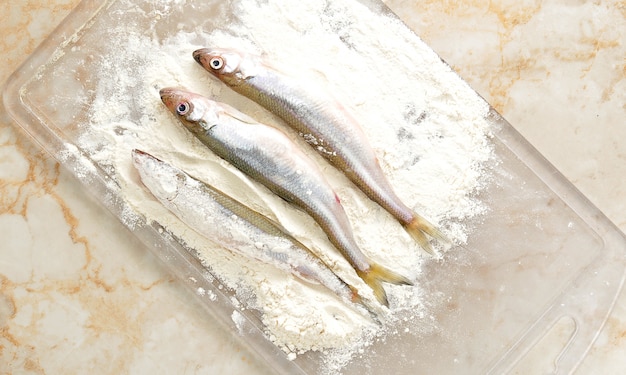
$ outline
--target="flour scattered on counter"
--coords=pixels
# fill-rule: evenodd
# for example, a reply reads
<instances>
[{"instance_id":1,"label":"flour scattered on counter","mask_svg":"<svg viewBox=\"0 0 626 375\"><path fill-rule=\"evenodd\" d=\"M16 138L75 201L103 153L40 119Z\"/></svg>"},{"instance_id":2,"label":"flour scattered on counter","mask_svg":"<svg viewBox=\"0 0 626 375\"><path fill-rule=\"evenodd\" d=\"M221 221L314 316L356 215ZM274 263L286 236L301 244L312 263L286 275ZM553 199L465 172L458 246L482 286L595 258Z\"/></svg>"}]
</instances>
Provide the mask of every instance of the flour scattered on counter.
<instances>
[{"instance_id":1,"label":"flour scattered on counter","mask_svg":"<svg viewBox=\"0 0 626 375\"><path fill-rule=\"evenodd\" d=\"M246 318L240 313L236 310L235 309L231 315L231 318L240 333L243 333L243 328L245 324L246 320Z\"/></svg>"},{"instance_id":2,"label":"flour scattered on counter","mask_svg":"<svg viewBox=\"0 0 626 375\"><path fill-rule=\"evenodd\" d=\"M143 217L149 222L156 222L185 243L224 285L237 291L235 304L260 311L268 338L287 353L291 361L310 351L321 352L327 373L335 373L375 342L393 334L419 334L433 329L427 322L428 312L420 286L422 261L430 259L387 212L367 199L347 179L310 150L301 139L273 116L212 78L192 59L191 52L200 47L228 47L258 52L286 73L325 87L358 118L377 153L382 166L399 196L418 212L438 223L455 244L464 244L471 234L465 223L487 209L477 197L484 181L486 163L493 157L486 119L489 107L426 46L400 23L353 1L263 2L245 0L222 4L219 14L205 24L178 23L178 31L160 32L159 20L171 17L190 2L172 7L154 17L154 31L138 27L110 28L120 43L106 47L107 57L96 63L98 81L91 107L91 122L80 137L79 148L110 176L134 211L127 213L128 223ZM392 306L377 325L367 314L343 303L323 289L305 284L271 267L226 251L191 230L165 209L142 186L130 158L131 149L140 148L217 187L256 210L280 221L288 230L319 255L339 276L357 288L364 297L374 301L372 294L308 216L296 210L215 156L182 127L160 102L158 89L169 86L180 86L231 105L264 123L281 128L305 149L320 166L341 198L363 251L374 260L415 280L416 287L386 286ZM236 310L231 318L239 328L247 318ZM214 297L210 289L201 292Z\"/></svg>"}]
</instances>

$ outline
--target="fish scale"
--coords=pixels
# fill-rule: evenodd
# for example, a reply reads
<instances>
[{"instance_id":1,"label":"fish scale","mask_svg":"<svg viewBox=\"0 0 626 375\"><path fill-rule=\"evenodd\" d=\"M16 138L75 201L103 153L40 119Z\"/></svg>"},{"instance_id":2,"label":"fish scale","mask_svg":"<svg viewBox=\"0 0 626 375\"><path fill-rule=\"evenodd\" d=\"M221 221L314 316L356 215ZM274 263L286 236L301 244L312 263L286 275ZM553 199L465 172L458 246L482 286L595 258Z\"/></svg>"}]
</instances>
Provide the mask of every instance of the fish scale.
<instances>
[{"instance_id":1,"label":"fish scale","mask_svg":"<svg viewBox=\"0 0 626 375\"><path fill-rule=\"evenodd\" d=\"M363 304L367 306L355 290L342 280L304 245L284 231L280 225L244 205L217 189L189 175L185 172L141 150L133 150L132 155L133 163L139 174L142 182L155 197L169 210L195 231L209 239L216 241L230 250L275 266L306 281L323 285L346 301Z\"/></svg>"},{"instance_id":2,"label":"fish scale","mask_svg":"<svg viewBox=\"0 0 626 375\"><path fill-rule=\"evenodd\" d=\"M397 284L412 284L409 280L371 261L363 254L355 240L349 220L336 194L319 169L310 158L280 130L266 125L257 123L235 109L197 94L174 88L164 88L160 94L163 102L199 140L216 154L288 202L308 213L318 224L331 242L350 263L357 273L373 290L378 300L383 304L388 304L382 282L389 282Z\"/></svg>"},{"instance_id":3,"label":"fish scale","mask_svg":"<svg viewBox=\"0 0 626 375\"><path fill-rule=\"evenodd\" d=\"M375 154L359 124L341 104L330 99L330 95L311 87L303 89L298 81L278 72L267 65L256 56L248 55L231 50L202 48L193 53L194 59L210 73L225 83L235 91L251 99L280 117L295 130L319 153L344 174L372 200L385 209L397 219L424 250L434 253L426 235L447 242L445 235L431 223L408 207L395 193L379 164Z\"/></svg>"}]
</instances>

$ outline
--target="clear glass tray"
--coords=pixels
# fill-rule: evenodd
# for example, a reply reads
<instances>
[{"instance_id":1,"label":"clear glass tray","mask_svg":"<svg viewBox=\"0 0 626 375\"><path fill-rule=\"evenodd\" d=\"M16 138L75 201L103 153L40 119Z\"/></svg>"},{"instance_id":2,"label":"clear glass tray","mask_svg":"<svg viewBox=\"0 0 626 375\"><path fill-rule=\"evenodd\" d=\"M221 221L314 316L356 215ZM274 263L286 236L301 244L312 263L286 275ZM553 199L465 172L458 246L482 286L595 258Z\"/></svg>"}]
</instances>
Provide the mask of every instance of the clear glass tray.
<instances>
[{"instance_id":1,"label":"clear glass tray","mask_svg":"<svg viewBox=\"0 0 626 375\"><path fill-rule=\"evenodd\" d=\"M446 295L448 301L434 315L438 329L422 336L404 335L401 327L383 342L374 344L342 370L346 374L420 373L504 373L513 371L525 357L556 325L568 327L560 333L562 347L553 361L555 373L569 373L581 362L607 318L624 281L624 270L621 262L626 244L623 234L505 121L493 109L489 116L493 135L492 142L499 163L494 167L490 185L481 192L480 199L489 203L489 212L471 225L475 227L465 247L467 258L457 264L453 261L426 263L424 276L428 281L424 295ZM217 1L156 2L134 4L123 1L98 1L84 0L57 29L9 79L3 91L3 105L19 126L68 169L118 218L132 208L120 196L107 171L89 159L88 154L76 146L80 128L93 97L93 89L98 79L116 79L95 76L80 63L92 59L107 59L107 45L117 42L105 31L110 23L128 23L159 39L164 39L185 28L216 27L232 18L234 6ZM241 310L231 303L232 292L222 287L175 238L164 233L159 226L133 222L132 230L143 243L169 266L173 273L196 291L199 287L212 292L200 297L209 317L225 325L240 342L261 357L277 374L319 373L322 359L315 353L300 355L292 361L265 337L261 321L253 310ZM383 17L395 17L381 2L362 0L362 4L378 10ZM231 318L236 309L245 319L236 325Z\"/></svg>"}]
</instances>

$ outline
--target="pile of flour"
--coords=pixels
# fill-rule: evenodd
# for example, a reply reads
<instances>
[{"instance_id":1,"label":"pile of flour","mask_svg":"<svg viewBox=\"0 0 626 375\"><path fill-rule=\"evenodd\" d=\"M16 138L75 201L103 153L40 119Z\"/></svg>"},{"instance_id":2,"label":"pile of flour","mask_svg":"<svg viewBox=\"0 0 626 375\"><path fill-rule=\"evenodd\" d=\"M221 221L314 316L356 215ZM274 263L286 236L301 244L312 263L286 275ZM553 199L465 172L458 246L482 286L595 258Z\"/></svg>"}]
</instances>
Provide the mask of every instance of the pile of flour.
<instances>
[{"instance_id":1,"label":"pile of flour","mask_svg":"<svg viewBox=\"0 0 626 375\"><path fill-rule=\"evenodd\" d=\"M354 1L265 1L244 0L220 6L219 15L224 21L211 20L214 29L200 22L190 25L183 24L163 35L138 25L112 26L106 38L116 38L105 57L96 64L94 74L98 79L91 108L90 123L80 137L77 147L110 175L135 211L124 218L130 226L138 216L159 223L169 232L180 238L225 285L237 290L241 308L255 308L261 312L268 337L292 358L312 350L322 352L329 372L335 372L374 341L395 332L398 321L413 321L405 330L421 331L420 320L428 314L421 295L420 278L422 262L431 260L388 213L370 201L339 172L327 164L277 118L214 79L193 60L191 53L199 47L233 48L260 54L279 70L327 90L359 119L377 154L382 167L399 196L416 211L440 226L455 244L463 244L471 234L464 223L487 210L476 196L485 180L485 165L493 156L486 116L490 107L404 25ZM323 288L311 286L268 266L229 252L191 230L161 206L142 185L131 161L131 150L137 148L150 153L215 186L258 211L281 222L295 236L312 249L342 278L356 287L368 301L375 298L308 215L296 210L212 154L168 112L159 99L158 90L170 86L182 87L233 106L262 122L284 130L317 162L341 198L363 252L373 260L416 281L414 287L387 286L391 308L381 316L382 324L374 323L370 317L339 300ZM157 31L162 21L180 11L195 12L189 1L146 16ZM442 244L433 244L443 254ZM450 251L464 251L456 246Z\"/></svg>"}]
</instances>

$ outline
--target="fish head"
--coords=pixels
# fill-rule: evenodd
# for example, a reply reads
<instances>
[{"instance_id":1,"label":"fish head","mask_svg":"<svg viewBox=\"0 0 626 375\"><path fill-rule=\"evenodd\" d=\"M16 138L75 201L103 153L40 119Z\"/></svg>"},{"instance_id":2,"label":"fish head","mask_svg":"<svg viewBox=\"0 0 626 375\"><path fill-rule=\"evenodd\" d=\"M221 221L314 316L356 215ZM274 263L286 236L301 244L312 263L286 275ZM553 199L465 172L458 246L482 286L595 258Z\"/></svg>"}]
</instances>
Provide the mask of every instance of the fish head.
<instances>
[{"instance_id":1,"label":"fish head","mask_svg":"<svg viewBox=\"0 0 626 375\"><path fill-rule=\"evenodd\" d=\"M138 171L142 182L152 193L156 197L160 200L164 199L171 201L176 198L180 189L185 183L186 176L180 170L165 162L142 150L134 149L132 155L133 164Z\"/></svg>"},{"instance_id":2,"label":"fish head","mask_svg":"<svg viewBox=\"0 0 626 375\"><path fill-rule=\"evenodd\" d=\"M218 123L220 109L217 103L202 96L182 89L169 87L161 89L159 93L162 102L187 128L193 132L206 131Z\"/></svg>"},{"instance_id":3,"label":"fish head","mask_svg":"<svg viewBox=\"0 0 626 375\"><path fill-rule=\"evenodd\" d=\"M257 58L234 50L202 48L193 52L194 59L209 72L214 76L230 86L235 86L240 84L249 78L255 76L258 70Z\"/></svg>"}]
</instances>

